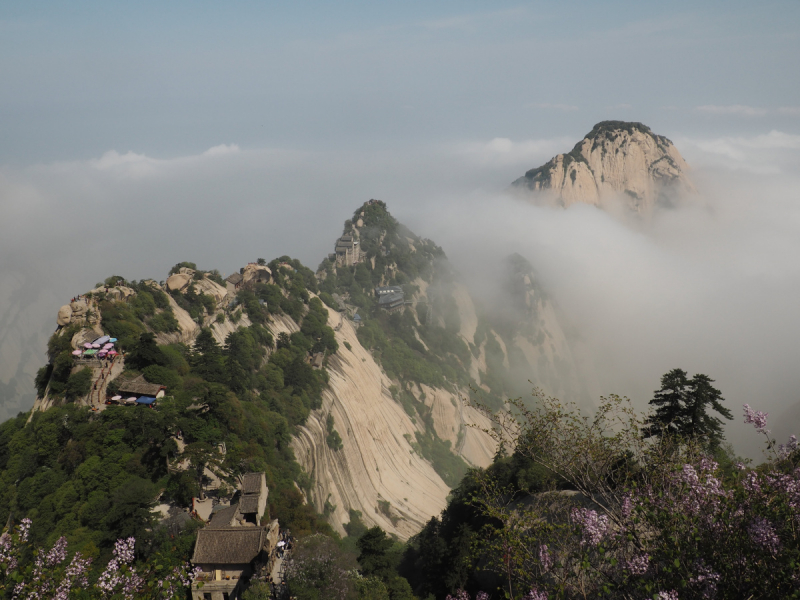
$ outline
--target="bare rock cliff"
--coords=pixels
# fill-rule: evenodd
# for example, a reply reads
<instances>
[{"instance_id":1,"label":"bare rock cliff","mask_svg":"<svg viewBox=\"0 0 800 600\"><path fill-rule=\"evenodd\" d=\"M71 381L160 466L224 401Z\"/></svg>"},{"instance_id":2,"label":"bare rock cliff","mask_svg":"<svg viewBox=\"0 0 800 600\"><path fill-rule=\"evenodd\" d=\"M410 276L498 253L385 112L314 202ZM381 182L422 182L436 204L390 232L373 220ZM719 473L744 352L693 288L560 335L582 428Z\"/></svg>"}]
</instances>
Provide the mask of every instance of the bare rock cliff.
<instances>
[{"instance_id":1,"label":"bare rock cliff","mask_svg":"<svg viewBox=\"0 0 800 600\"><path fill-rule=\"evenodd\" d=\"M511 184L514 191L531 193L530 198L538 203L562 205L566 207L577 202L603 206L616 199L622 199L625 206L638 213L647 213L657 205L671 206L681 195L695 190L687 176L688 166L675 146L666 137L655 134L645 125L636 122L604 121L597 124L569 153L557 155L544 165L531 170Z\"/></svg>"}]
</instances>

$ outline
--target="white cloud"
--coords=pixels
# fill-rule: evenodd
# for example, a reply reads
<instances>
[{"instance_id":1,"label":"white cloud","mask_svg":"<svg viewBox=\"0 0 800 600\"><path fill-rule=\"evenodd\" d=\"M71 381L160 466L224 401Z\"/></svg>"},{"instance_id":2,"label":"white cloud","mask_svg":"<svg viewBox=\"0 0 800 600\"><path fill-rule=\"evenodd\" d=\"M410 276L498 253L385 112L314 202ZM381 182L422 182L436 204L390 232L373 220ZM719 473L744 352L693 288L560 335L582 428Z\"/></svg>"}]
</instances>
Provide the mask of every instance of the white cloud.
<instances>
[{"instance_id":1,"label":"white cloud","mask_svg":"<svg viewBox=\"0 0 800 600\"><path fill-rule=\"evenodd\" d=\"M79 171L84 166L119 177L132 179L145 178L164 173L175 167L186 166L201 162L213 161L225 156L239 154L241 150L237 144L221 144L210 148L199 154L160 159L129 151L125 153L121 153L116 150L110 150L104 153L100 158L90 159L84 163L78 162L60 163L50 166L41 166L42 169L51 170Z\"/></svg>"},{"instance_id":2,"label":"white cloud","mask_svg":"<svg viewBox=\"0 0 800 600\"><path fill-rule=\"evenodd\" d=\"M560 103L536 103L529 105L533 108L542 109L559 110L557 111L571 112L578 111L579 107L578 106Z\"/></svg>"},{"instance_id":3,"label":"white cloud","mask_svg":"<svg viewBox=\"0 0 800 600\"><path fill-rule=\"evenodd\" d=\"M767 109L736 104L737 105L704 105L696 107L697 112L718 115L731 115L751 117L757 117L766 115L769 111Z\"/></svg>"},{"instance_id":4,"label":"white cloud","mask_svg":"<svg viewBox=\"0 0 800 600\"><path fill-rule=\"evenodd\" d=\"M240 152L240 147L236 144L221 144L210 148L202 153L202 156L217 156L231 154L235 154Z\"/></svg>"},{"instance_id":5,"label":"white cloud","mask_svg":"<svg viewBox=\"0 0 800 600\"><path fill-rule=\"evenodd\" d=\"M768 133L750 137L736 136L703 139L701 138L679 137L675 139L676 146L691 164L721 167L764 174L785 172L793 170L800 166L800 136L773 130Z\"/></svg>"},{"instance_id":6,"label":"white cloud","mask_svg":"<svg viewBox=\"0 0 800 600\"><path fill-rule=\"evenodd\" d=\"M776 111L780 114L792 116L800 116L800 106L785 106L783 107L779 107Z\"/></svg>"}]
</instances>

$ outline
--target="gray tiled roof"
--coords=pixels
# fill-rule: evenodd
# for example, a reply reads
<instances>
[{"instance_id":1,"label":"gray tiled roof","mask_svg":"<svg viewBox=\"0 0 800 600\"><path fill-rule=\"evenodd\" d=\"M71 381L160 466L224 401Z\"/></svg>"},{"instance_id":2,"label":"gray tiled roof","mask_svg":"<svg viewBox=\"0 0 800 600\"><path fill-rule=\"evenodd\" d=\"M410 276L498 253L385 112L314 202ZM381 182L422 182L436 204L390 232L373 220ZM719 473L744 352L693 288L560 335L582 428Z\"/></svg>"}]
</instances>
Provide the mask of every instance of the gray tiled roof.
<instances>
[{"instance_id":1,"label":"gray tiled roof","mask_svg":"<svg viewBox=\"0 0 800 600\"><path fill-rule=\"evenodd\" d=\"M232 527L228 528L205 528L199 530L192 560L193 564L247 564L257 557L267 541L267 530L263 527Z\"/></svg>"}]
</instances>

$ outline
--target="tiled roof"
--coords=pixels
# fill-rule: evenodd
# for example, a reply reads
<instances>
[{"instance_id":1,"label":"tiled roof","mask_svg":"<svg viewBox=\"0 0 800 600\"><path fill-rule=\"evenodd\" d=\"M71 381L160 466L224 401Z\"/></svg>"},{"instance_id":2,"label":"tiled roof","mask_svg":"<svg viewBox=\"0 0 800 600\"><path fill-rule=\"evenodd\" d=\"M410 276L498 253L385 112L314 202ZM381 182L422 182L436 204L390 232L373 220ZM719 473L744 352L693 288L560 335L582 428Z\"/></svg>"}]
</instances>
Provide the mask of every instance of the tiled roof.
<instances>
[{"instance_id":1,"label":"tiled roof","mask_svg":"<svg viewBox=\"0 0 800 600\"><path fill-rule=\"evenodd\" d=\"M263 527L232 527L228 528L205 528L199 530L192 560L193 564L247 564L257 557L267 541L267 530Z\"/></svg>"}]
</instances>

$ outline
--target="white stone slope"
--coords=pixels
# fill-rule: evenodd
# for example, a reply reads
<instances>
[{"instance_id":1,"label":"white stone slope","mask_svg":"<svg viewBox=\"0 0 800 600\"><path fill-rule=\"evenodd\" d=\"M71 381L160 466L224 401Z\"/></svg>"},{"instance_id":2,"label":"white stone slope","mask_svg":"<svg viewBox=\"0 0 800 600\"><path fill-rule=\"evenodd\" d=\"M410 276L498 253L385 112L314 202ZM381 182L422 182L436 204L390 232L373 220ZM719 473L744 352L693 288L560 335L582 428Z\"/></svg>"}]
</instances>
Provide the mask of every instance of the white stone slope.
<instances>
[{"instance_id":1,"label":"white stone slope","mask_svg":"<svg viewBox=\"0 0 800 600\"><path fill-rule=\"evenodd\" d=\"M576 203L585 203L603 207L618 201L634 212L648 214L660 202L667 202L681 194L694 192L694 188L686 175L689 167L675 146L664 137L655 135L646 128L634 128L630 131L619 129L608 131L602 130L594 136L584 138L576 148L579 153L559 154L543 167L539 176L531 177L533 170L513 183L513 188L541 192L531 198L538 203L555 203L566 206Z\"/></svg>"},{"instance_id":2,"label":"white stone slope","mask_svg":"<svg viewBox=\"0 0 800 600\"><path fill-rule=\"evenodd\" d=\"M297 459L307 472L313 475L314 485L311 498L318 510L323 511L326 502L335 507L329 521L337 531L344 534L343 524L349 522L349 509L359 510L366 525L379 525L389 533L405 539L416 533L433 515L438 515L445 506L449 489L429 463L414 452L409 441L419 429L388 390L392 384L370 353L361 346L351 322L345 318L336 336L340 351L329 359L330 384L323 394L323 408L312 415L292 443ZM440 414L436 430L455 442L457 435L452 435L452 424L457 423L456 431L463 429L463 421L475 416L470 409L455 410L448 393L424 386L428 403L435 406L434 414ZM475 430L464 434L466 453L473 464L487 465L493 453L481 432ZM325 444L327 414L333 414L335 428L342 438L343 448L336 452ZM329 309L329 326L336 327L340 322L340 313ZM388 511L380 509L380 502L389 502Z\"/></svg>"}]
</instances>

